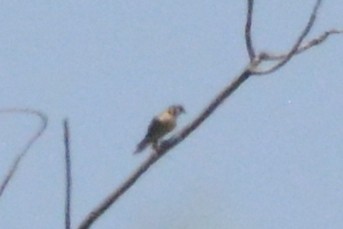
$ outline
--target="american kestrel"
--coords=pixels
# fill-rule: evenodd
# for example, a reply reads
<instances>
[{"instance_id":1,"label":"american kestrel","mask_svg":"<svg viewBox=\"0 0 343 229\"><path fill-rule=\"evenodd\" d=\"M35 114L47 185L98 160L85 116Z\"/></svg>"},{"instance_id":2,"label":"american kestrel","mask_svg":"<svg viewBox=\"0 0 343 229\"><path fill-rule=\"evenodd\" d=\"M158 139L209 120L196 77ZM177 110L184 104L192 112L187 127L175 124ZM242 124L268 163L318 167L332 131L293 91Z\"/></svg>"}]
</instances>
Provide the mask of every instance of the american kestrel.
<instances>
[{"instance_id":1,"label":"american kestrel","mask_svg":"<svg viewBox=\"0 0 343 229\"><path fill-rule=\"evenodd\" d=\"M173 105L169 107L165 111L160 114L152 119L149 126L146 134L142 141L138 144L136 149L134 152L134 154L138 153L142 151L151 143L153 148L156 148L158 144L158 141L165 135L170 132L175 128L177 119L180 114L185 113L185 109L180 105Z\"/></svg>"}]
</instances>

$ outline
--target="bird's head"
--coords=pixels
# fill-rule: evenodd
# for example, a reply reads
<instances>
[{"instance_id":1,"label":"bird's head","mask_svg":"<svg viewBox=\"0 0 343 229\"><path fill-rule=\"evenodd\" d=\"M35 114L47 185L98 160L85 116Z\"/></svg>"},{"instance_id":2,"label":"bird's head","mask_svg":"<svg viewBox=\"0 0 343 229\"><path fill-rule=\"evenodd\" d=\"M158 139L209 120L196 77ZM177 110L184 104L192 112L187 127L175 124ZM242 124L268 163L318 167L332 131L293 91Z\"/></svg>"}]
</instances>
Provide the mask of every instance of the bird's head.
<instances>
[{"instance_id":1,"label":"bird's head","mask_svg":"<svg viewBox=\"0 0 343 229\"><path fill-rule=\"evenodd\" d=\"M185 110L183 106L181 105L173 105L168 108L168 112L174 116L176 116L176 117L183 113L185 113Z\"/></svg>"}]
</instances>

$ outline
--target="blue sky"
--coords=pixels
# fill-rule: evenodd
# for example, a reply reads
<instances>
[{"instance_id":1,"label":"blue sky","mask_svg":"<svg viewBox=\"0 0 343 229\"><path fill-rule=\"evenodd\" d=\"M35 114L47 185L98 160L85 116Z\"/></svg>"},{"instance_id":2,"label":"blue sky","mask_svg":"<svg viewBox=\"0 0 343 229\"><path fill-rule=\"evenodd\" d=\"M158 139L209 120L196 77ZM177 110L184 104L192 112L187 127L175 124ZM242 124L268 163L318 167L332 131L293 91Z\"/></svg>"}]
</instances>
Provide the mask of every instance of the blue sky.
<instances>
[{"instance_id":1,"label":"blue sky","mask_svg":"<svg viewBox=\"0 0 343 229\"><path fill-rule=\"evenodd\" d=\"M72 219L74 227L112 190L122 182L148 155L149 151L137 156L132 155L135 145L143 136L151 117L172 103L182 103L188 112L180 119L179 126L187 125L211 99L243 69L248 60L244 44L245 1L101 1L2 1L0 11L0 109L13 107L32 108L44 111L49 117L49 126L41 139L34 146L0 201L0 228L19 229L26 228L47 229L62 228L64 221L64 175L62 131L62 120L68 116L71 129L73 172L73 187ZM343 37L335 36L322 45L294 58L287 66L271 75L250 79L197 130L186 140L154 165L93 227L127 229L145 228L252 229L343 228L343 140L343 65ZM253 39L258 51L282 52L288 49L305 24L315 0L291 1L263 0L256 3L254 16ZM39 124L35 118L1 114L0 119L0 177L4 175L16 153L20 151ZM332 0L323 2L317 21L309 37L312 38L331 28L343 28L342 1Z\"/></svg>"}]
</instances>

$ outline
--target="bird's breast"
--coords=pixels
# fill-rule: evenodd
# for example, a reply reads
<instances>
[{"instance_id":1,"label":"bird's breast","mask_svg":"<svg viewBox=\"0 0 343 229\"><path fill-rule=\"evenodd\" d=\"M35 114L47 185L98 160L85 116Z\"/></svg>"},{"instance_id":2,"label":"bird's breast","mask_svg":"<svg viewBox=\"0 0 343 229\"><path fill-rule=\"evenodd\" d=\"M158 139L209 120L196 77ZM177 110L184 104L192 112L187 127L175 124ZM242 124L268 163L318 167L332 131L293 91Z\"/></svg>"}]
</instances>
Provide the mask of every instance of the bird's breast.
<instances>
[{"instance_id":1,"label":"bird's breast","mask_svg":"<svg viewBox=\"0 0 343 229\"><path fill-rule=\"evenodd\" d=\"M176 124L176 122L175 117L167 113L163 114L158 117L158 119L161 124L161 128L164 135L165 134L171 131L175 128Z\"/></svg>"}]
</instances>

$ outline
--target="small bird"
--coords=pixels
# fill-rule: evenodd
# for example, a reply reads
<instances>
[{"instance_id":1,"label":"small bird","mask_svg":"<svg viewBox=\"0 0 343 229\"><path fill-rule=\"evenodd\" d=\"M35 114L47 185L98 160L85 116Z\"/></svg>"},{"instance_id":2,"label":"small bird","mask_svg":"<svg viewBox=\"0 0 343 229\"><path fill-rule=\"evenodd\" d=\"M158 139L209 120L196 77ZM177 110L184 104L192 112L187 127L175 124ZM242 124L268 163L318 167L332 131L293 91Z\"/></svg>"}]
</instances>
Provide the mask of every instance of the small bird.
<instances>
[{"instance_id":1,"label":"small bird","mask_svg":"<svg viewBox=\"0 0 343 229\"><path fill-rule=\"evenodd\" d=\"M149 144L152 144L152 146L155 150L157 148L158 142L163 136L170 132L175 128L177 119L180 114L185 113L185 109L180 105L173 105L169 107L166 110L160 114L152 119L149 126L146 134L142 141L138 144L136 149L133 154L139 153L145 149Z\"/></svg>"}]
</instances>

